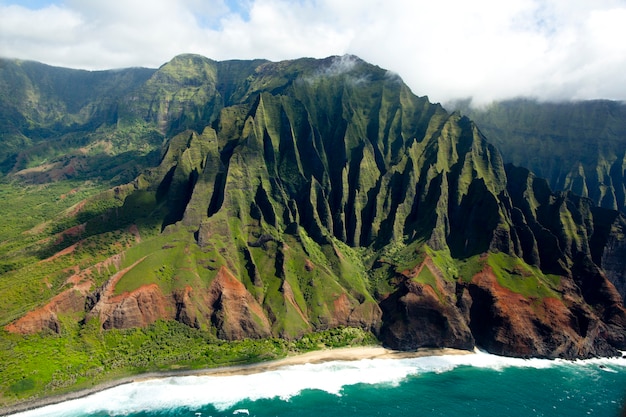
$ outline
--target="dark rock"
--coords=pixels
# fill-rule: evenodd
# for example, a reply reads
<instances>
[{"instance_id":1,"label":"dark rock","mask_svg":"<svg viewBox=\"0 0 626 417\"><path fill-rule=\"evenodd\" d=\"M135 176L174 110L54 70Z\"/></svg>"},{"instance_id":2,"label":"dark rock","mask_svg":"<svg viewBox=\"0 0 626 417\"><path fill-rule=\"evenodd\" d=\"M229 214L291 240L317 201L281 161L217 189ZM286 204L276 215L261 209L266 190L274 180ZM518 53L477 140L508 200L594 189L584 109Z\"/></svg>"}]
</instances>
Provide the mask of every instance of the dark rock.
<instances>
[{"instance_id":1,"label":"dark rock","mask_svg":"<svg viewBox=\"0 0 626 417\"><path fill-rule=\"evenodd\" d=\"M393 349L404 350L413 350L423 347L449 347L470 350L474 347L474 338L461 312L454 304L454 294L448 293L455 286L445 284L438 279L437 291L429 285L412 281L410 277L405 276L398 289L380 303L383 314L380 337L384 345ZM428 268L425 262L418 268Z\"/></svg>"}]
</instances>

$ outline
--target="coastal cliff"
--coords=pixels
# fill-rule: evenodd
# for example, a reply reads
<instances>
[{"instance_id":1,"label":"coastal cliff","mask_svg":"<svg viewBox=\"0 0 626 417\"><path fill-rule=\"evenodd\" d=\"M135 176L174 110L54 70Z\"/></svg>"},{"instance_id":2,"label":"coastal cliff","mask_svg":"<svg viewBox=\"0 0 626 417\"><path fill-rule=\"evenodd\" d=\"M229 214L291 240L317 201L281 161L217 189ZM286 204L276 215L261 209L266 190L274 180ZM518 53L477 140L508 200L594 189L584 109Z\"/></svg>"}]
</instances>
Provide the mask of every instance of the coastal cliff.
<instances>
[{"instance_id":1,"label":"coastal cliff","mask_svg":"<svg viewBox=\"0 0 626 417\"><path fill-rule=\"evenodd\" d=\"M94 179L95 160L116 184L90 196L43 224L7 239L2 249L13 261L3 263L1 307L3 334L49 337L75 335L91 340L175 322L190 330L219 341L268 340L276 337L294 344L313 332L352 327L374 334L387 347L406 351L426 347L480 348L499 355L569 359L617 355L626 348L626 312L624 302L626 220L620 212L595 206L592 201L569 192L553 192L545 181L524 168L504 164L501 154L473 121L413 94L398 76L351 56L285 61L215 61L195 55L181 55L155 71L128 73L124 83L108 88L106 101L85 93L85 106L101 109L85 117L87 107L71 117L71 128L37 119L33 109L14 108L64 146L75 147L34 170L25 161L38 159L51 143L14 121L11 126L16 135L30 136L34 146L4 156L1 166L8 176L36 188L47 181ZM135 166L122 164L138 151L144 152ZM115 144L124 144L127 153L114 153ZM2 95L5 108L14 105Z\"/></svg>"}]
</instances>

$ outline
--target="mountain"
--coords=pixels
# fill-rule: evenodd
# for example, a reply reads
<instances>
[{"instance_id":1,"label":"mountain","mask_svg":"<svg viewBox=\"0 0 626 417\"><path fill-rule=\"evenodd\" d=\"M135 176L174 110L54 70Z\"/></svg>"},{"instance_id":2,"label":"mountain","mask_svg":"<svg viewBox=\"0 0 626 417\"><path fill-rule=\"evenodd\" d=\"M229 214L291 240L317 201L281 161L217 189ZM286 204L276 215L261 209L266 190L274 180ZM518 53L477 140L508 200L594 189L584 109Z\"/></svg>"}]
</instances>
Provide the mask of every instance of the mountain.
<instances>
[{"instance_id":1,"label":"mountain","mask_svg":"<svg viewBox=\"0 0 626 417\"><path fill-rule=\"evenodd\" d=\"M504 161L530 170L540 177L546 178L551 189L559 191L570 191L578 195L589 198L598 206L626 213L626 103L604 100L553 103L524 99L516 99L493 103L484 107L471 106L471 101L463 100L452 103L446 107L457 109L473 119L493 144L501 151ZM623 268L606 259L603 263L606 274L618 289L622 297L626 297L626 285ZM617 249L618 256L622 257L626 254Z\"/></svg>"},{"instance_id":2,"label":"mountain","mask_svg":"<svg viewBox=\"0 0 626 417\"><path fill-rule=\"evenodd\" d=\"M462 101L451 104L450 108L457 108L474 120L489 139L502 153L505 162L525 167L547 180L553 190L567 190L591 199L599 206L626 212L626 103L605 100L553 103L522 99L494 102L486 107L472 107L470 102Z\"/></svg>"},{"instance_id":3,"label":"mountain","mask_svg":"<svg viewBox=\"0 0 626 417\"><path fill-rule=\"evenodd\" d=\"M101 114L111 117L96 129L98 138L124 137L128 149L145 150L133 181L119 183L120 171L100 170L95 164L82 171L82 179L98 171L98 179L112 187L96 193L30 229L12 233L0 246L4 272L0 278L0 321L5 339L15 344L60 338L93 354L72 377L78 381L94 369L112 373L115 368L108 352L97 349L115 339L123 358L140 345L136 329L146 329L151 339L168 344L176 331L188 338L205 335L211 347L227 340L283 340L301 344L313 332L347 328L372 332L390 348L410 350L422 347L482 348L501 355L575 358L618 354L626 345L626 310L615 284L623 283L626 219L618 211L596 207L591 200L568 192L552 192L548 183L526 169L508 165L472 120L414 95L398 76L352 56L286 61L215 61L195 55L181 55L151 73L137 70L102 75L130 80L110 91L109 103L94 86L83 102L102 103ZM32 177L15 165L7 173L5 187L42 180L56 165L47 163ZM172 366L178 359L160 348L150 354ZM154 153L155 137L165 138L153 167L145 155ZM19 380L5 385L17 393L28 390ZM115 159L122 153L95 146L94 150ZM44 199L50 189L40 185L33 191ZM51 94L50 101L63 102L60 94ZM142 356L140 370L153 361ZM69 71L68 80L83 73ZM166 323L182 323L187 331ZM45 147L56 145L40 138Z\"/></svg>"},{"instance_id":4,"label":"mountain","mask_svg":"<svg viewBox=\"0 0 626 417\"><path fill-rule=\"evenodd\" d=\"M0 59L0 133L3 145L0 151L0 174L16 173L28 182L41 183L62 179L106 177L121 182L131 181L139 172L136 168L130 173L126 173L130 165L151 165L154 161L142 162L149 152L160 148L163 138L156 128L137 118L125 126L118 114L120 97L132 97L132 91L143 85L154 73L153 69L135 68L122 70L94 72L53 67L35 62ZM140 145L136 139L140 136L145 143ZM95 165L99 166L97 172L91 169Z\"/></svg>"}]
</instances>

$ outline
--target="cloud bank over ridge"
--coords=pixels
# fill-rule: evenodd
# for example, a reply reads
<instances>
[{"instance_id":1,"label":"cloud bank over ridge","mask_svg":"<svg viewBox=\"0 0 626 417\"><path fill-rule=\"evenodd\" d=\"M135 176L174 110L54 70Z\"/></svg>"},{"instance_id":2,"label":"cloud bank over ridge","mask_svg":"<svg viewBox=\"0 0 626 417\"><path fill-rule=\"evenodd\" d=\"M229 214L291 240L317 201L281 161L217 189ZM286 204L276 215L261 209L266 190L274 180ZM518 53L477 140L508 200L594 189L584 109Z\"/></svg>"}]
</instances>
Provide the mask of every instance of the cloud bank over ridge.
<instances>
[{"instance_id":1,"label":"cloud bank over ridge","mask_svg":"<svg viewBox=\"0 0 626 417\"><path fill-rule=\"evenodd\" d=\"M263 58L279 60L308 56L319 58L334 55L353 54L399 74L417 95L428 95L434 101L445 102L453 98L473 97L476 103L521 96L550 100L590 99L601 98L626 100L626 12L626 0L573 1L563 0L477 0L473 1L373 0L146 0L123 1L117 0L44 0L22 1L0 0L0 56L35 60L54 65L88 69L106 69L133 66L157 67L179 53L198 53L217 60Z\"/></svg>"}]
</instances>

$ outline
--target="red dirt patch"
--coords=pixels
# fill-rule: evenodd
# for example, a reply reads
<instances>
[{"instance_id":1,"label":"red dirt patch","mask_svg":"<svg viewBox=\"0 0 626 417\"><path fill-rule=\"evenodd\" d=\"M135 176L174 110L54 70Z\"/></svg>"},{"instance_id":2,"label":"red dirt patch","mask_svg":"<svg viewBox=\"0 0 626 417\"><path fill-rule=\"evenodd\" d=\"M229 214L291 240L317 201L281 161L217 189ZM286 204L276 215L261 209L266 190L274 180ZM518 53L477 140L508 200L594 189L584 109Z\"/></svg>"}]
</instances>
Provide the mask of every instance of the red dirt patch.
<instances>
[{"instance_id":1,"label":"red dirt patch","mask_svg":"<svg viewBox=\"0 0 626 417\"><path fill-rule=\"evenodd\" d=\"M76 215L83 209L86 204L87 199L82 201L69 208L68 214L71 216L75 216Z\"/></svg>"},{"instance_id":2,"label":"red dirt patch","mask_svg":"<svg viewBox=\"0 0 626 417\"><path fill-rule=\"evenodd\" d=\"M169 319L173 318L171 312L171 307L168 300L162 293L157 284L148 284L140 287L130 292L126 293L110 298L100 304L99 315L104 329L115 328L119 329L137 327L144 327L162 318Z\"/></svg>"},{"instance_id":3,"label":"red dirt patch","mask_svg":"<svg viewBox=\"0 0 626 417\"><path fill-rule=\"evenodd\" d=\"M70 228L56 235L55 244L59 244L63 242L64 238L67 236L74 237L78 237L82 235L85 231L86 229L86 223L82 223L84 224L77 225Z\"/></svg>"},{"instance_id":4,"label":"red dirt patch","mask_svg":"<svg viewBox=\"0 0 626 417\"><path fill-rule=\"evenodd\" d=\"M210 314L219 318L218 331L221 337L231 340L240 339L247 337L266 337L270 335L270 323L261 306L246 288L226 267L222 266L210 286L206 298L207 306L217 306Z\"/></svg>"},{"instance_id":5,"label":"red dirt patch","mask_svg":"<svg viewBox=\"0 0 626 417\"><path fill-rule=\"evenodd\" d=\"M56 253L50 257L39 262L41 263L50 262L62 256L70 254L76 250L77 246L82 242L78 242Z\"/></svg>"},{"instance_id":6,"label":"red dirt patch","mask_svg":"<svg viewBox=\"0 0 626 417\"><path fill-rule=\"evenodd\" d=\"M39 332L45 329L49 329L58 333L60 330L60 325L57 318L57 314L62 313L76 313L84 310L85 298L94 282L86 281L62 292L51 299L47 304L40 308L31 311L22 317L5 327L6 330L12 333L27 334L31 334Z\"/></svg>"},{"instance_id":7,"label":"red dirt patch","mask_svg":"<svg viewBox=\"0 0 626 417\"><path fill-rule=\"evenodd\" d=\"M135 237L135 242L137 243L141 243L141 238L139 230L136 224L132 224L129 228L129 232Z\"/></svg>"},{"instance_id":8,"label":"red dirt patch","mask_svg":"<svg viewBox=\"0 0 626 417\"><path fill-rule=\"evenodd\" d=\"M310 259L306 259L305 262L305 269L309 272L313 271L316 268Z\"/></svg>"}]
</instances>

